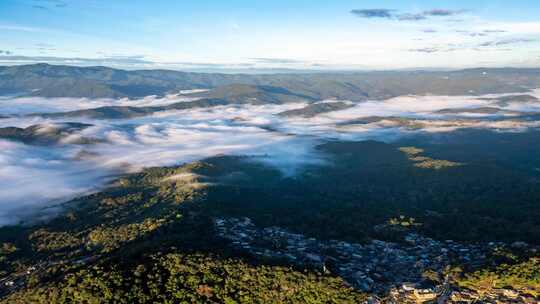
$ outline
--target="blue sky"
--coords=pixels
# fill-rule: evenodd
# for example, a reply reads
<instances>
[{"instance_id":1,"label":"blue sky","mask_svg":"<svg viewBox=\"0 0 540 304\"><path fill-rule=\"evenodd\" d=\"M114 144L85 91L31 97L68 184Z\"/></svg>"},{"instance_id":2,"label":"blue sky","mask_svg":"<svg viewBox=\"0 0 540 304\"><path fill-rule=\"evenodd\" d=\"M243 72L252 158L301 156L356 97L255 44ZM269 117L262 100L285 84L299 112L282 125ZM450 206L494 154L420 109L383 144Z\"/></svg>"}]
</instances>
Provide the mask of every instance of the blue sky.
<instances>
[{"instance_id":1,"label":"blue sky","mask_svg":"<svg viewBox=\"0 0 540 304\"><path fill-rule=\"evenodd\" d=\"M0 64L16 64L34 62L83 65L106 65L124 68L165 68L178 69L201 68L239 69L246 68L342 69L454 68L485 66L540 66L540 4L530 0L506 1L340 1L296 0L250 1L233 0L228 1L102 0L0 0Z\"/></svg>"}]
</instances>

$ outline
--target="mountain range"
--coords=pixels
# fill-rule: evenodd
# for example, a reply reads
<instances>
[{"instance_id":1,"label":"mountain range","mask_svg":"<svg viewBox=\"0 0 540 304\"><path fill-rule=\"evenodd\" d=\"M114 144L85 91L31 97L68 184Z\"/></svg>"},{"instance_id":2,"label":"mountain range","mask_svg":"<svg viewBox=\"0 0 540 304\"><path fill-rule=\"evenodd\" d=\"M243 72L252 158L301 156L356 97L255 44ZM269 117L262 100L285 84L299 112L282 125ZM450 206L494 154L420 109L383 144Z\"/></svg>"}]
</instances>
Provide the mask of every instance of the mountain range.
<instances>
[{"instance_id":1,"label":"mountain range","mask_svg":"<svg viewBox=\"0 0 540 304\"><path fill-rule=\"evenodd\" d=\"M103 67L78 67L41 64L10 66L0 67L0 94L7 95L12 94L26 96L53 97L120 98L138 98L150 95L163 95L189 89L209 89L222 87L226 88L213 92L219 96L223 94L230 94L231 90L225 86L236 84L274 87L274 93L288 94L293 91L296 98L321 100L332 98L359 101L370 99L384 99L404 95L421 95L425 94L448 95L475 95L495 93L522 92L540 85L540 69L520 69L508 68L486 69L471 69L455 71L387 71L328 73L268 74L264 75L203 73L193 73L165 70L137 70L129 71ZM246 91L247 87L234 89Z\"/></svg>"},{"instance_id":2,"label":"mountain range","mask_svg":"<svg viewBox=\"0 0 540 304\"><path fill-rule=\"evenodd\" d=\"M456 71L396 71L238 75L154 70L125 71L103 67L78 67L40 64L0 68L0 219L0 303L457 303L540 303L540 69L472 69Z\"/></svg>"}]
</instances>

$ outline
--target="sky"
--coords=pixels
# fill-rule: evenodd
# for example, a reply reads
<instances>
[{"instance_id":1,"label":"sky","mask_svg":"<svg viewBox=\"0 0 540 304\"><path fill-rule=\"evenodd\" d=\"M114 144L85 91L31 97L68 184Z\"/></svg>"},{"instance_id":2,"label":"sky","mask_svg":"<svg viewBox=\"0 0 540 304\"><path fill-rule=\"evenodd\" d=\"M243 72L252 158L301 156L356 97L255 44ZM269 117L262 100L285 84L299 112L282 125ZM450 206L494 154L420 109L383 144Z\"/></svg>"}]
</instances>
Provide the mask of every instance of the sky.
<instances>
[{"instance_id":1,"label":"sky","mask_svg":"<svg viewBox=\"0 0 540 304\"><path fill-rule=\"evenodd\" d=\"M101 65L129 69L163 68L172 69L276 69L353 70L434 68L503 67L540 67L540 2L528 0L429 1L293 0L231 0L227 1L115 0L0 0L0 64L5 65L44 62L55 64L87 65Z\"/></svg>"}]
</instances>

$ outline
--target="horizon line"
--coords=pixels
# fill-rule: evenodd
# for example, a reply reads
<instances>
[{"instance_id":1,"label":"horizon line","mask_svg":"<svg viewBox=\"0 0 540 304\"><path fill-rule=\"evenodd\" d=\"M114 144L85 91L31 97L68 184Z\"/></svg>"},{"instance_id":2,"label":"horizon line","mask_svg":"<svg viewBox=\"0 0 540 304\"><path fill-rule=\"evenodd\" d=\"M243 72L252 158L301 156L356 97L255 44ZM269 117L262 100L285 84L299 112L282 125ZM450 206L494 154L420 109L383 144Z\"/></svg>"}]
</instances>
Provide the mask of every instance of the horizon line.
<instances>
[{"instance_id":1,"label":"horizon line","mask_svg":"<svg viewBox=\"0 0 540 304\"><path fill-rule=\"evenodd\" d=\"M471 70L500 70L504 69L525 70L529 70L540 69L540 66L522 67L504 65L499 67L493 67L479 66L459 68L439 67L422 67L400 68L382 68L358 69L354 68L348 69L344 68L338 69L280 68L279 67L273 68L269 67L265 68L243 67L215 67L181 68L177 69L171 68L149 67L148 68L140 67L129 68L110 65L87 65L65 64L58 64L46 62L22 63L7 64L0 62L0 68L39 66L39 65L59 67L78 68L102 68L128 72L143 71L163 71L191 73L210 74L251 74L255 73L264 74L265 71L269 74L287 74L291 73L302 74L310 74L314 73L318 74L325 73L331 74L336 73L359 73L382 72L455 72Z\"/></svg>"}]
</instances>

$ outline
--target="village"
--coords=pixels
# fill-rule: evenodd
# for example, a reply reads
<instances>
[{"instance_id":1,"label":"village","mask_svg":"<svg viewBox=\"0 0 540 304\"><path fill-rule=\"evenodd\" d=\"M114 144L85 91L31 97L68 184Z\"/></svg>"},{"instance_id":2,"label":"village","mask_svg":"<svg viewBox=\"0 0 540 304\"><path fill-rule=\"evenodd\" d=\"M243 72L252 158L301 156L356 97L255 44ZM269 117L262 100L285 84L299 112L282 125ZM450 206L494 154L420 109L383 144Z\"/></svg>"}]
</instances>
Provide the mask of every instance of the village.
<instances>
[{"instance_id":1,"label":"village","mask_svg":"<svg viewBox=\"0 0 540 304\"><path fill-rule=\"evenodd\" d=\"M440 242L414 233L407 234L404 243L394 243L374 240L366 244L350 243L342 241L322 241L299 234L291 233L284 229L277 227L257 228L249 218L232 218L230 219L214 219L218 236L230 241L233 248L250 254L258 258L279 261L302 267L308 267L343 278L351 287L376 295L371 298L370 303L540 303L538 298L509 289L495 289L487 294L479 295L473 291L460 289L450 283L446 271L451 264L483 265L489 252L509 245L499 242L477 245L462 244L449 240ZM518 247L524 244L513 244Z\"/></svg>"},{"instance_id":2,"label":"village","mask_svg":"<svg viewBox=\"0 0 540 304\"><path fill-rule=\"evenodd\" d=\"M73 258L75 259L42 262L26 268L18 272L12 273L4 277L0 277L0 297L2 297L21 289L25 287L27 282L28 277L34 273L39 273L46 272L48 267L49 267L61 264L82 265L89 263L96 260L101 256L96 255L94 256L88 256Z\"/></svg>"}]
</instances>

